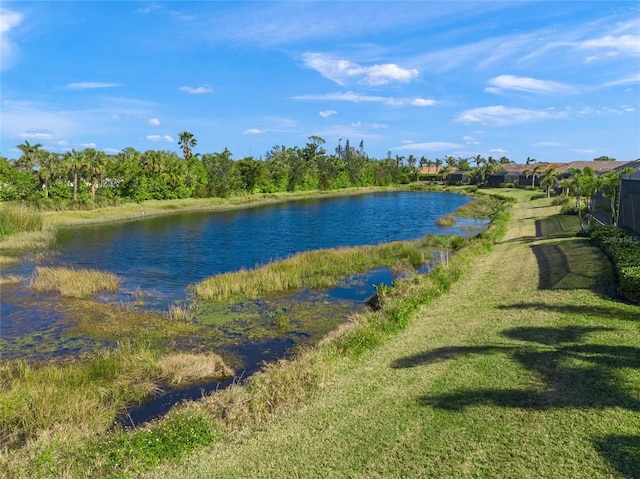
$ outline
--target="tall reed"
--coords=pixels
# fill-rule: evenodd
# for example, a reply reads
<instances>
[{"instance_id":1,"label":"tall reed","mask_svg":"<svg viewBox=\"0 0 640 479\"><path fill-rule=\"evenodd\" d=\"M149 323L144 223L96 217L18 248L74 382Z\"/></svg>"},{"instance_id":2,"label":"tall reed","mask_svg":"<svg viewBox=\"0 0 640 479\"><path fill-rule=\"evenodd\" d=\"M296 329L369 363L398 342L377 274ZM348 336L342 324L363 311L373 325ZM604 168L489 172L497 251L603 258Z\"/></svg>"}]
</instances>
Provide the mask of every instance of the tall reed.
<instances>
[{"instance_id":1,"label":"tall reed","mask_svg":"<svg viewBox=\"0 0 640 479\"><path fill-rule=\"evenodd\" d=\"M408 262L416 269L430 260L430 251L424 241L395 242L377 246L368 246L311 251L298 254L282 261L271 263L253 270L242 270L210 277L191 287L195 295L200 300L221 300L236 297L256 297L262 294L306 287L311 288L329 287L347 275L361 273L379 267L392 266L397 263Z\"/></svg>"}]
</instances>

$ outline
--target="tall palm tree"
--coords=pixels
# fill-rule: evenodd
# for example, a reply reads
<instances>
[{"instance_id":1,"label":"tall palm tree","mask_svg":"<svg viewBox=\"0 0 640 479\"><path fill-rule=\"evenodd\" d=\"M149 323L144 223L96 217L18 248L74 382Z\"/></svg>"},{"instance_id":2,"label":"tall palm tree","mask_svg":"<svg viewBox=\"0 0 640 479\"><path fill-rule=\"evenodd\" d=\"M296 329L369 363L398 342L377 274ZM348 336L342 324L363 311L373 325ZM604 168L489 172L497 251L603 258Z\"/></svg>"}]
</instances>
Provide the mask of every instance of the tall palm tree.
<instances>
[{"instance_id":1,"label":"tall palm tree","mask_svg":"<svg viewBox=\"0 0 640 479\"><path fill-rule=\"evenodd\" d=\"M178 134L179 138L178 145L182 147L184 159L187 160L192 156L192 149L197 145L197 141L192 133L184 131Z\"/></svg>"},{"instance_id":2,"label":"tall palm tree","mask_svg":"<svg viewBox=\"0 0 640 479\"><path fill-rule=\"evenodd\" d=\"M79 176L86 166L86 157L84 152L79 152L72 148L71 152L65 153L63 160L64 168L72 175L73 187L73 201L77 202L77 195Z\"/></svg>"},{"instance_id":3,"label":"tall palm tree","mask_svg":"<svg viewBox=\"0 0 640 479\"><path fill-rule=\"evenodd\" d=\"M95 201L97 191L101 184L106 172L106 153L90 148L83 151L84 152L86 159L85 169L91 182L91 194L94 201Z\"/></svg>"},{"instance_id":4,"label":"tall palm tree","mask_svg":"<svg viewBox=\"0 0 640 479\"><path fill-rule=\"evenodd\" d=\"M45 197L48 199L50 184L55 175L59 173L60 167L60 155L55 153L48 152L44 152L40 158L37 172L40 182L45 193Z\"/></svg>"}]
</instances>

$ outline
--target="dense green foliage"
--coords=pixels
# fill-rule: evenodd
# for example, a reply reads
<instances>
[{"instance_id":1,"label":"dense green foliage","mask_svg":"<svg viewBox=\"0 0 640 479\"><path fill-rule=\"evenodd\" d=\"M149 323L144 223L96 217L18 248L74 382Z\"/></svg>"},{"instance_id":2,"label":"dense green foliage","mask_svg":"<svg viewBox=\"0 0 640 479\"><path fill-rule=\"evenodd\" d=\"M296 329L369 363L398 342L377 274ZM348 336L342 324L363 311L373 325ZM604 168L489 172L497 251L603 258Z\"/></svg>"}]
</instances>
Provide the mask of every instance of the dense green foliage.
<instances>
[{"instance_id":1,"label":"dense green foliage","mask_svg":"<svg viewBox=\"0 0 640 479\"><path fill-rule=\"evenodd\" d=\"M640 241L636 238L632 237L619 228L612 226L601 226L599 225L591 230L590 235L592 242L603 250L610 259L614 266L618 283L620 295L628 300L636 303L640 303Z\"/></svg>"},{"instance_id":2,"label":"dense green foliage","mask_svg":"<svg viewBox=\"0 0 640 479\"><path fill-rule=\"evenodd\" d=\"M24 154L14 163L0 157L0 200L13 201L26 200L48 209L97 206L133 201L212 197L225 197L234 195L312 190L326 190L365 186L382 186L407 183L418 178L414 162L400 157L375 160L367 155L361 142L359 149L347 145L336 148L335 154L329 154L323 146L326 141L319 137L311 137L304 147L276 146L267 152L264 159L249 157L234 161L228 148L219 153L192 154L192 149L198 143L189 132L182 132L179 144L183 150L183 158L172 152L151 150L142 152L127 147L115 156L91 148L59 154L41 149L41 145L18 145Z\"/></svg>"}]
</instances>

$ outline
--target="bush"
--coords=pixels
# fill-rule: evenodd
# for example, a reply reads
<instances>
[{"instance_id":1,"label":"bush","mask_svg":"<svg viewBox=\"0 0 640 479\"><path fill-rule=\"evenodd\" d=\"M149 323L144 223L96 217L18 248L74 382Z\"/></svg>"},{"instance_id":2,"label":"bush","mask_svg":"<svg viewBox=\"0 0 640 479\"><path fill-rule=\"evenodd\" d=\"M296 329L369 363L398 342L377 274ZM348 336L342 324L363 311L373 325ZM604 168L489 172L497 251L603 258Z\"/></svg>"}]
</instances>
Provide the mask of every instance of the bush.
<instances>
[{"instance_id":1,"label":"bush","mask_svg":"<svg viewBox=\"0 0 640 479\"><path fill-rule=\"evenodd\" d=\"M614 267L618 287L620 296L632 302L640 304L640 240L629 235L619 228L612 226L601 226L599 225L591 230L590 235L592 243L599 247L610 259Z\"/></svg>"},{"instance_id":2,"label":"bush","mask_svg":"<svg viewBox=\"0 0 640 479\"><path fill-rule=\"evenodd\" d=\"M504 183L502 183L498 186L501 188L513 188L515 187L514 183L508 182Z\"/></svg>"}]
</instances>

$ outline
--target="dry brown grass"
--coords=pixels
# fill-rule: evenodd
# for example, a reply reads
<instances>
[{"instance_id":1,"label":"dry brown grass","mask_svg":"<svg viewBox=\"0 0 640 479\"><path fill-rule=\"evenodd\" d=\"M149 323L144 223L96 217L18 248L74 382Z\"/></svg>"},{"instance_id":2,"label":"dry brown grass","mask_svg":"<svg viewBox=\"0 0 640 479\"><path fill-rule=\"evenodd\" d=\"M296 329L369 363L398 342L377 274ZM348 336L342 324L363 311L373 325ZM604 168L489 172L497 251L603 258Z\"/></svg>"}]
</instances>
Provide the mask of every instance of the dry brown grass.
<instances>
[{"instance_id":1,"label":"dry brown grass","mask_svg":"<svg viewBox=\"0 0 640 479\"><path fill-rule=\"evenodd\" d=\"M176 353L161 358L158 363L162 377L166 379L170 385L181 385L209 379L221 379L231 377L235 374L233 370L224 363L223 358L214 353L203 353L199 354L189 353Z\"/></svg>"}]
</instances>

